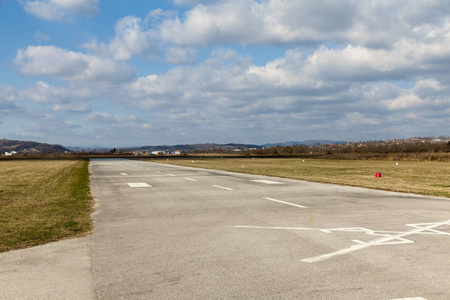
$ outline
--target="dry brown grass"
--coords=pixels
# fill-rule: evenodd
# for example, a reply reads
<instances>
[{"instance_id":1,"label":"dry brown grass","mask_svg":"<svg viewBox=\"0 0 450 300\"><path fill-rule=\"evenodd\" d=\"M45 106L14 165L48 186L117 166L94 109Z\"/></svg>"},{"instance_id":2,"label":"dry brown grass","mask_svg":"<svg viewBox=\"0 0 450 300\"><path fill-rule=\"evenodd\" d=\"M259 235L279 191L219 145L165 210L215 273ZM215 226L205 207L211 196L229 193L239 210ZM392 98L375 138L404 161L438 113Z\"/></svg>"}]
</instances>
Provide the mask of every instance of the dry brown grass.
<instances>
[{"instance_id":1,"label":"dry brown grass","mask_svg":"<svg viewBox=\"0 0 450 300\"><path fill-rule=\"evenodd\" d=\"M91 230L90 213L92 205L92 199L89 192L89 184L88 161L78 160L20 160L16 161L0 161L0 252L32 246L71 237L84 235Z\"/></svg>"},{"instance_id":2,"label":"dry brown grass","mask_svg":"<svg viewBox=\"0 0 450 300\"><path fill-rule=\"evenodd\" d=\"M444 197L450 198L450 162L424 161L400 161L398 166L395 161L365 160L338 160L304 159L274 158L247 158L235 159L231 158L217 159L176 159L172 158L168 161L161 162L189 166L253 174L265 175L317 182L356 186L392 191ZM375 178L375 172L381 172L382 178Z\"/></svg>"}]
</instances>

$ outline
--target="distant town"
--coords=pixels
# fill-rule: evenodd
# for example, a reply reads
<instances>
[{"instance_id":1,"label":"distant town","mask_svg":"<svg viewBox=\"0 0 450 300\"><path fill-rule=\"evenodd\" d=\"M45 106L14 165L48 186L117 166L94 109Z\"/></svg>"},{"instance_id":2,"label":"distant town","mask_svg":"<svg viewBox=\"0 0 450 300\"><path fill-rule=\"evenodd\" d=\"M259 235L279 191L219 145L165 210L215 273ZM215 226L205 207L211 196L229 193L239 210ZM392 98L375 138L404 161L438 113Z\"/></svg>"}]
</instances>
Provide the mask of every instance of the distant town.
<instances>
[{"instance_id":1,"label":"distant town","mask_svg":"<svg viewBox=\"0 0 450 300\"><path fill-rule=\"evenodd\" d=\"M427 145L431 149L438 149L442 148L445 149L448 145L450 148L450 136L444 136L442 135L438 137L414 137L406 139L377 140L372 141L356 142L339 143L335 144L319 144L312 147L316 150L340 149L345 148L353 149L357 148L368 149L378 148L391 149L395 148L400 150L401 149L427 149Z\"/></svg>"}]
</instances>

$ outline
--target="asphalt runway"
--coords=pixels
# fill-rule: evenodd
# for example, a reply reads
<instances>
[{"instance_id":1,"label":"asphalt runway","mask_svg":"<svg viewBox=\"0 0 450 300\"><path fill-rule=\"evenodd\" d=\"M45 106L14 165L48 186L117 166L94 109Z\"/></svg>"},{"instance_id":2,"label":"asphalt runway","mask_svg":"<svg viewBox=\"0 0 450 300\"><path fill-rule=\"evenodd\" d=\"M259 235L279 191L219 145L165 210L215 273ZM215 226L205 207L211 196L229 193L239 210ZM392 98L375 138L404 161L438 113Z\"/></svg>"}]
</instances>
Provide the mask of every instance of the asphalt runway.
<instances>
[{"instance_id":1,"label":"asphalt runway","mask_svg":"<svg viewBox=\"0 0 450 300\"><path fill-rule=\"evenodd\" d=\"M84 293L95 299L386 299L450 299L450 203L448 199L411 195L261 176L257 176L152 163L146 160L91 160L91 190L97 202L94 218L96 229L90 237L81 240L76 254L79 259L89 257L90 267L80 264L80 271L90 283L80 282L78 286L87 288ZM21 261L0 256L0 263L7 262L8 266ZM6 277L0 266L0 280Z\"/></svg>"}]
</instances>

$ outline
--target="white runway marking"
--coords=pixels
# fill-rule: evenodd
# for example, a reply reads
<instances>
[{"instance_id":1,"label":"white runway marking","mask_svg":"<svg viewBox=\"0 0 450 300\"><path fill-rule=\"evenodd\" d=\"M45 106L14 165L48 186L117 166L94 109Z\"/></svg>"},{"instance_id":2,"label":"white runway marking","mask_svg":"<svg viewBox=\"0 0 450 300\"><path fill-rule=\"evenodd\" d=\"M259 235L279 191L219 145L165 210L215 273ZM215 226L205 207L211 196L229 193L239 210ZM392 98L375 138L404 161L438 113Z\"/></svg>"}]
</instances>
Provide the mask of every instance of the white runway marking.
<instances>
[{"instance_id":1,"label":"white runway marking","mask_svg":"<svg viewBox=\"0 0 450 300\"><path fill-rule=\"evenodd\" d=\"M358 245L352 245L351 247L330 253L308 258L301 260L303 262L312 263L321 261L340 255L346 254L373 246L394 245L416 243L412 240L404 238L407 236L419 234L430 235L445 235L450 236L449 232L436 230L435 228L445 225L450 225L450 220L434 223L406 224L406 226L416 228L406 232L396 231L377 231L361 227L339 228L322 229L318 228L307 228L285 227L275 227L253 226L245 226L239 225L234 228L266 229L279 230L292 230L317 231L325 233L342 232L356 232L374 236L383 236L377 239L366 242L358 240L351 240Z\"/></svg>"},{"instance_id":2,"label":"white runway marking","mask_svg":"<svg viewBox=\"0 0 450 300\"><path fill-rule=\"evenodd\" d=\"M226 190L233 191L233 189L231 188L221 186L217 185L212 185L215 187Z\"/></svg>"},{"instance_id":3,"label":"white runway marking","mask_svg":"<svg viewBox=\"0 0 450 300\"><path fill-rule=\"evenodd\" d=\"M128 176L130 174L124 173L120 173L120 175L124 176Z\"/></svg>"},{"instance_id":4,"label":"white runway marking","mask_svg":"<svg viewBox=\"0 0 450 300\"><path fill-rule=\"evenodd\" d=\"M240 225L236 225L235 228L243 228L260 229L264 229L283 230L299 230L312 231L316 231L319 229L313 228L307 228L289 227L276 227L258 226L252 226Z\"/></svg>"},{"instance_id":5,"label":"white runway marking","mask_svg":"<svg viewBox=\"0 0 450 300\"><path fill-rule=\"evenodd\" d=\"M364 242L357 240L352 241L359 244L334 252L305 259L301 261L310 263L322 261L332 257L349 253L373 246L403 244L415 242L404 237L416 234L435 234L450 235L450 233L436 230L434 228L444 225L450 225L450 219L444 222L434 223L410 224L406 224L406 226L417 228L412 230L398 234L392 235L387 233L387 231L379 231L379 232L363 228L340 228L324 230L320 230L323 232L330 233L333 231L345 231L362 232L369 235L374 235L383 236L383 237L368 242Z\"/></svg>"},{"instance_id":6,"label":"white runway marking","mask_svg":"<svg viewBox=\"0 0 450 300\"><path fill-rule=\"evenodd\" d=\"M427 300L427 299L420 297L413 297L411 298L405 298L391 299L392 300Z\"/></svg>"},{"instance_id":7,"label":"white runway marking","mask_svg":"<svg viewBox=\"0 0 450 300\"><path fill-rule=\"evenodd\" d=\"M267 180L251 180L251 181L260 183L269 184L283 184L285 183L275 181Z\"/></svg>"},{"instance_id":8,"label":"white runway marking","mask_svg":"<svg viewBox=\"0 0 450 300\"><path fill-rule=\"evenodd\" d=\"M292 203L279 200L267 197L264 197L263 199L271 201L280 203L296 207L302 208L306 208L308 207Z\"/></svg>"},{"instance_id":9,"label":"white runway marking","mask_svg":"<svg viewBox=\"0 0 450 300\"><path fill-rule=\"evenodd\" d=\"M197 180L195 179L189 178L185 178L185 179L193 182L197 182Z\"/></svg>"},{"instance_id":10,"label":"white runway marking","mask_svg":"<svg viewBox=\"0 0 450 300\"><path fill-rule=\"evenodd\" d=\"M151 187L152 186L146 183L127 183L130 187L135 188L147 187Z\"/></svg>"},{"instance_id":11,"label":"white runway marking","mask_svg":"<svg viewBox=\"0 0 450 300\"><path fill-rule=\"evenodd\" d=\"M177 175L171 174L166 174L169 176L175 177Z\"/></svg>"}]
</instances>

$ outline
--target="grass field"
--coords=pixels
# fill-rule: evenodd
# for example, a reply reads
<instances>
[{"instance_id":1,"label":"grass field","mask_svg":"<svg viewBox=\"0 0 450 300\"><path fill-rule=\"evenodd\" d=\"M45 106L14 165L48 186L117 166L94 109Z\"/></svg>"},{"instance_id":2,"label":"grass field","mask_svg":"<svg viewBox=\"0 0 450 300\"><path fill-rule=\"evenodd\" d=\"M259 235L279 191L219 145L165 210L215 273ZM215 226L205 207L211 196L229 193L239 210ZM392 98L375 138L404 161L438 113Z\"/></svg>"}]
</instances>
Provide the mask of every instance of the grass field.
<instances>
[{"instance_id":1,"label":"grass field","mask_svg":"<svg viewBox=\"0 0 450 300\"><path fill-rule=\"evenodd\" d=\"M397 166L395 161L360 160L337 160L274 158L245 158L235 159L231 158L221 159L200 158L190 159L178 159L172 158L167 161L162 159L161 162L188 166L253 174L265 175L310 181L363 187L377 189L450 198L450 162L420 161L400 161ZM374 177L377 172L381 172L382 178Z\"/></svg>"},{"instance_id":2,"label":"grass field","mask_svg":"<svg viewBox=\"0 0 450 300\"><path fill-rule=\"evenodd\" d=\"M90 216L93 201L89 189L88 160L19 160L17 161L0 161L0 252L33 246L59 240L66 238L86 235L92 228Z\"/></svg>"}]
</instances>

